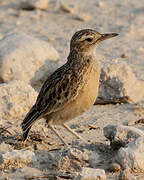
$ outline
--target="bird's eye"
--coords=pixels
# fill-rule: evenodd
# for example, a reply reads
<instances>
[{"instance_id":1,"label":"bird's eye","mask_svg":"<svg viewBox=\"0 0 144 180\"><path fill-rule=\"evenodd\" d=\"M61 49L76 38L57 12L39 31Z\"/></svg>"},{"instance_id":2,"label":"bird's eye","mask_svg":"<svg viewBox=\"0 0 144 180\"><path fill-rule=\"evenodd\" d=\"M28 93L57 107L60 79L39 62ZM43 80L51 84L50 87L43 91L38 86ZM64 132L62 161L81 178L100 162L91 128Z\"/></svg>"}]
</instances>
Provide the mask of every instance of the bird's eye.
<instances>
[{"instance_id":1,"label":"bird's eye","mask_svg":"<svg viewBox=\"0 0 144 180\"><path fill-rule=\"evenodd\" d=\"M92 42L94 40L91 38L86 38L85 40L89 42Z\"/></svg>"}]
</instances>

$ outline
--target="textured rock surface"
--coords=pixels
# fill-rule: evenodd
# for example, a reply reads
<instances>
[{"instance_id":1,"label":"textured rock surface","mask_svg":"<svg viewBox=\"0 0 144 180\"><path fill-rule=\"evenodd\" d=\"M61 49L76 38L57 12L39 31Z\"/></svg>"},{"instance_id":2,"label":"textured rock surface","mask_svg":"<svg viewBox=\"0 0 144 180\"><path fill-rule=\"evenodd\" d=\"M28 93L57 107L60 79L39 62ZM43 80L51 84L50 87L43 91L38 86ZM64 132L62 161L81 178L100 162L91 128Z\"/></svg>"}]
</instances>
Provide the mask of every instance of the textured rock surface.
<instances>
[{"instance_id":1,"label":"textured rock surface","mask_svg":"<svg viewBox=\"0 0 144 180\"><path fill-rule=\"evenodd\" d=\"M31 10L37 8L38 9L47 10L48 9L49 1L50 0L29 0L31 1L27 0L23 0L25 1L22 1L20 6L22 7L20 8L27 10Z\"/></svg>"},{"instance_id":2,"label":"textured rock surface","mask_svg":"<svg viewBox=\"0 0 144 180\"><path fill-rule=\"evenodd\" d=\"M106 178L105 171L102 169L96 169L83 167L82 169L82 173L81 171L79 178L81 180L106 180Z\"/></svg>"},{"instance_id":3,"label":"textured rock surface","mask_svg":"<svg viewBox=\"0 0 144 180\"><path fill-rule=\"evenodd\" d=\"M123 169L129 169L135 172L144 172L144 136L140 137L136 140L132 142L131 142L127 145L128 146L124 148L120 148L117 154L114 159L116 162L120 164Z\"/></svg>"},{"instance_id":4,"label":"textured rock surface","mask_svg":"<svg viewBox=\"0 0 144 180\"><path fill-rule=\"evenodd\" d=\"M139 137L144 135L143 131L140 130L136 128L132 127L125 126L121 125L109 125L105 127L104 126L103 132L104 130L104 136L109 139L112 143L111 145L117 146L119 143L120 147L121 145L124 146L130 142L135 140Z\"/></svg>"},{"instance_id":5,"label":"textured rock surface","mask_svg":"<svg viewBox=\"0 0 144 180\"><path fill-rule=\"evenodd\" d=\"M46 42L30 36L23 33L16 33L7 36L3 39L0 42L0 77L3 82L8 82L11 80L22 80L29 83L33 84L34 80L35 81L34 77L36 72L44 65L47 60L53 60L53 61L57 60L59 56L57 51L48 43ZM40 74L41 78L44 74Z\"/></svg>"},{"instance_id":6,"label":"textured rock surface","mask_svg":"<svg viewBox=\"0 0 144 180\"><path fill-rule=\"evenodd\" d=\"M115 148L115 149L119 149L114 158L113 157L113 161L119 164L120 164L121 168L124 169L131 170L135 172L140 172L144 171L144 158L143 160L144 154L144 135L143 131L133 127L129 127L120 125L109 125L104 128L104 133L105 137L109 139L111 142L111 146ZM125 147L120 147L123 146Z\"/></svg>"},{"instance_id":7,"label":"textured rock surface","mask_svg":"<svg viewBox=\"0 0 144 180\"><path fill-rule=\"evenodd\" d=\"M26 114L27 112L34 103L36 99L37 95L37 94L33 88L29 85L22 81L16 80L12 81L7 84L7 83L0 84L0 124L4 124L3 123L2 119L9 119L19 117Z\"/></svg>"},{"instance_id":8,"label":"textured rock surface","mask_svg":"<svg viewBox=\"0 0 144 180\"><path fill-rule=\"evenodd\" d=\"M111 101L109 102L114 102L120 99L126 98L128 99L127 101L137 102L142 100L144 97L144 90L143 92L144 86L144 82L138 80L132 70L128 64L124 62L120 63L113 63L115 62L107 64L102 68L101 73L101 81L99 89L99 95L97 101L106 102Z\"/></svg>"},{"instance_id":9,"label":"textured rock surface","mask_svg":"<svg viewBox=\"0 0 144 180\"><path fill-rule=\"evenodd\" d=\"M34 161L35 156L34 152L33 152L29 150L11 150L9 151L8 151L0 153L0 163L2 164L6 164L11 162L9 161L13 162L17 161L25 163L28 163L32 161L33 159Z\"/></svg>"}]
</instances>

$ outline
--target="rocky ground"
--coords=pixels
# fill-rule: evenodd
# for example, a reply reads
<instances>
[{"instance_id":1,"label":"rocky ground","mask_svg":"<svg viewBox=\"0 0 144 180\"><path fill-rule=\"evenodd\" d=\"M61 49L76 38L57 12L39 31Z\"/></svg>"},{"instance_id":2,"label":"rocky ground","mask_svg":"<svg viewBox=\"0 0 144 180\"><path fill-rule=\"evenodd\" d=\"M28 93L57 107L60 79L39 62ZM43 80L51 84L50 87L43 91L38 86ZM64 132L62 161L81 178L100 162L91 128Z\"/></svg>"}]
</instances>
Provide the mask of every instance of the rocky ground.
<instances>
[{"instance_id":1,"label":"rocky ground","mask_svg":"<svg viewBox=\"0 0 144 180\"><path fill-rule=\"evenodd\" d=\"M5 1L0 0L0 107L0 179L95 179L122 180L126 179L135 180L144 180L144 118L144 64L143 60L144 54L144 4L143 0L132 1L130 0L111 0L107 1L101 0L80 0L76 1L62 0L30 0L32 1L10 0ZM38 92L44 80L56 69L65 62L69 52L69 42L71 37L74 32L83 28L92 28L102 33L113 32L119 33L119 36L103 43L97 50L97 56L101 63L102 68L99 95L95 104L88 112L72 120L68 125L85 139L86 142L82 142L71 135L61 127L56 127L71 148L67 150L47 127L43 119L37 122L32 129L28 141L24 144L20 141L21 131L20 124L28 111L35 101Z\"/></svg>"}]
</instances>

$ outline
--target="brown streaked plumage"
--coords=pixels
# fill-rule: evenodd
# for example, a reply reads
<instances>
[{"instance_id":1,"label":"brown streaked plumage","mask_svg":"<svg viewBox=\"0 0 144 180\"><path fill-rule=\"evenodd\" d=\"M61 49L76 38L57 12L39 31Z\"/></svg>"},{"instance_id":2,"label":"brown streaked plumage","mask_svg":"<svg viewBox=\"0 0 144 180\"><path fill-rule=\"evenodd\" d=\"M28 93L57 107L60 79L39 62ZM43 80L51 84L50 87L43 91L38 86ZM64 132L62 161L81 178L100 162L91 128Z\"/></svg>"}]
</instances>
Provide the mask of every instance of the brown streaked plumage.
<instances>
[{"instance_id":1,"label":"brown streaked plumage","mask_svg":"<svg viewBox=\"0 0 144 180\"><path fill-rule=\"evenodd\" d=\"M107 34L100 34L94 30L88 29L83 30L79 31L74 34L71 40L70 47L70 51L67 62L62 66L55 71L44 83L38 96L35 104L28 113L22 123L23 137L23 141L25 141L28 135L29 131L33 124L37 119L44 118L51 128L61 140L65 143L58 133L53 129L52 125L61 125L78 137L81 138L77 134L68 128L64 123L70 120L84 112L88 110L92 106L96 99L98 92L99 81L100 71L99 63L96 58L95 53L95 49L99 42L104 40L119 35L115 33Z\"/></svg>"}]
</instances>

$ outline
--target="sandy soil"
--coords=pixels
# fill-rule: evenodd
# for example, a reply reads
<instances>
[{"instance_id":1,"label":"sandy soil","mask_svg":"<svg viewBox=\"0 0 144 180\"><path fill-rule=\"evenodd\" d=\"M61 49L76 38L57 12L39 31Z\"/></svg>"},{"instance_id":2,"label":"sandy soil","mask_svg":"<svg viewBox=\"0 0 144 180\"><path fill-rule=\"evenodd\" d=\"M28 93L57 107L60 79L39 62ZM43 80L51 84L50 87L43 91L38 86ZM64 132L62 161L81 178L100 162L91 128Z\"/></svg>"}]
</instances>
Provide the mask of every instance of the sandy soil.
<instances>
[{"instance_id":1,"label":"sandy soil","mask_svg":"<svg viewBox=\"0 0 144 180\"><path fill-rule=\"evenodd\" d=\"M89 14L90 18L88 21L79 20L75 14L63 12L60 7L60 1L55 2L51 0L49 9L45 11L38 10L26 11L19 9L20 0L0 0L0 39L9 33L22 31L50 42L56 49L59 53L61 58L60 57L59 65L63 64L66 60L69 50L69 41L73 33L77 30L84 28L93 28L102 33L111 32L119 33L118 38L106 41L99 47L97 53L102 65L116 59L120 61L126 61L132 68L138 79L143 80L144 82L144 43L144 0L139 0L135 1L129 0L111 0L107 1L101 0L82 0L74 1L73 3L76 8L75 12L81 14ZM103 135L103 127L109 124L126 124L131 121L143 118L143 112L134 104L118 104L116 105L100 105L94 106L86 113L69 122L68 125L76 131L89 142L90 145L84 145L83 148L89 150L93 150L99 153L101 157L101 161L97 164L95 168L102 168L106 169L108 166L109 160L113 154L108 147L109 143ZM45 128L45 134L49 137L45 140L50 143L41 144L34 141L32 145L37 143L37 149L45 151L54 149L62 146L55 136ZM74 137L71 136L60 127L56 127L61 130L61 132L66 141L70 144L79 144ZM133 179L141 180L144 179L144 174L133 174ZM116 178L117 174L115 172L114 174L106 172L107 176L107 179L111 180ZM144 129L143 125L133 125L143 130ZM43 121L40 125L38 132L41 132ZM128 58L121 58L124 53ZM17 120L19 125L22 119L21 118ZM96 128L90 128L89 125L92 125ZM28 146L33 141L29 141L27 145ZM5 175L11 173L8 170ZM34 126L37 127L38 123ZM69 0L64 2L70 2ZM34 133L34 127L32 133Z\"/></svg>"}]
</instances>

